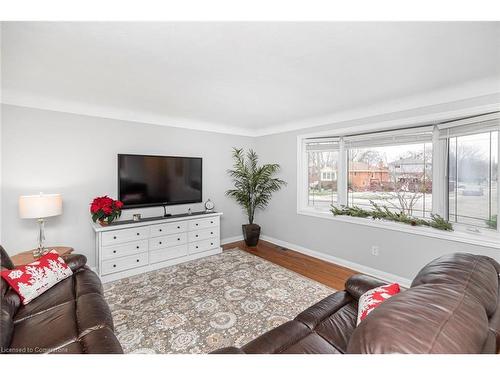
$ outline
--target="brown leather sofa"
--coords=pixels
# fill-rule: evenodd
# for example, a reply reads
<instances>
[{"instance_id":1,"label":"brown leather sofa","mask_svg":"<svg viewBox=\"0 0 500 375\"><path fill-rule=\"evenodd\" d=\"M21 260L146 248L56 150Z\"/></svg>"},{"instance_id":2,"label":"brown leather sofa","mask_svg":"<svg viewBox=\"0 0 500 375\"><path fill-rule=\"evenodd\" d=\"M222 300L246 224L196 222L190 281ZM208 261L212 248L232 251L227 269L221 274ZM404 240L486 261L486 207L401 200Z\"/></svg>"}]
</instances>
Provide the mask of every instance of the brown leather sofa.
<instances>
[{"instance_id":1,"label":"brown leather sofa","mask_svg":"<svg viewBox=\"0 0 500 375\"><path fill-rule=\"evenodd\" d=\"M336 292L302 312L294 319L262 335L241 348L230 347L214 351L219 354L310 353L359 353L498 353L500 348L500 310L499 279L500 265L493 259L481 256L463 253L456 253L438 258L423 268L414 279L410 288L389 299L377 308L356 328L356 323L358 299L365 291L386 283L364 275L356 275L347 280L344 291Z\"/></svg>"},{"instance_id":2,"label":"brown leather sofa","mask_svg":"<svg viewBox=\"0 0 500 375\"><path fill-rule=\"evenodd\" d=\"M97 275L86 266L86 259L84 255L72 254L63 257L74 273L71 277L65 279L25 306L21 304L18 296L8 285L4 280L0 278L1 315L0 320L0 353L68 353L73 354L86 353L90 354L107 353L123 353L122 348L113 332L113 322L109 308L102 294L102 285ZM0 246L1 265L2 269L10 269L15 268L5 250Z\"/></svg>"}]
</instances>

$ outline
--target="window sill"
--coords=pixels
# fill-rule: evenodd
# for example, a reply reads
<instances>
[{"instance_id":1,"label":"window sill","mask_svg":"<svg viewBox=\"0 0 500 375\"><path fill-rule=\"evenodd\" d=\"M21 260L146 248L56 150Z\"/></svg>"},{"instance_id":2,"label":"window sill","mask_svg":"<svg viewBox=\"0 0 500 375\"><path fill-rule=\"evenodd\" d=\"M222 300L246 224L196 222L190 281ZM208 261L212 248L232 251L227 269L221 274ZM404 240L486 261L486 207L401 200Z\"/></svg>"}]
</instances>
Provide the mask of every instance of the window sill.
<instances>
[{"instance_id":1,"label":"window sill","mask_svg":"<svg viewBox=\"0 0 500 375\"><path fill-rule=\"evenodd\" d=\"M489 233L471 233L459 231L448 232L426 227L415 227L408 225L387 221L368 218L362 218L346 216L335 216L328 212L307 208L297 209L297 214L302 215L315 217L340 222L350 223L358 225L363 225L387 230L391 230L434 238L487 247L492 248L500 249L500 233L492 231Z\"/></svg>"}]
</instances>

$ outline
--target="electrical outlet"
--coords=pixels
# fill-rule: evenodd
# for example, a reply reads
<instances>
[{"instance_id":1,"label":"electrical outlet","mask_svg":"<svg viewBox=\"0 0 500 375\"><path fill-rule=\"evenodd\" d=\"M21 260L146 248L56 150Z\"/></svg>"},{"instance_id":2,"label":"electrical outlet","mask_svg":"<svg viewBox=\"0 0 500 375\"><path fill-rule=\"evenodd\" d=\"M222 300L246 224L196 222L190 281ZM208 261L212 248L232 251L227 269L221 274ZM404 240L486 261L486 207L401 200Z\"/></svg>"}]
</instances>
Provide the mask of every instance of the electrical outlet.
<instances>
[{"instance_id":1,"label":"electrical outlet","mask_svg":"<svg viewBox=\"0 0 500 375\"><path fill-rule=\"evenodd\" d=\"M378 256L379 254L379 247L377 246L372 246L371 249L371 254L374 256Z\"/></svg>"}]
</instances>

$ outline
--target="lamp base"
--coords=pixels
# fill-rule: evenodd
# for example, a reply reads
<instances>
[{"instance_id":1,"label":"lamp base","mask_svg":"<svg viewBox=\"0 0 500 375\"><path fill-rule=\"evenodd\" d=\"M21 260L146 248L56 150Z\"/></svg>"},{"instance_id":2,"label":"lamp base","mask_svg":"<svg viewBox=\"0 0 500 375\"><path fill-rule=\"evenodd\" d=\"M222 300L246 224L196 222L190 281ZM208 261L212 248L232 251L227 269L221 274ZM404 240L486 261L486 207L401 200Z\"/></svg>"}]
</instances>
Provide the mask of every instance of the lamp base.
<instances>
[{"instance_id":1,"label":"lamp base","mask_svg":"<svg viewBox=\"0 0 500 375\"><path fill-rule=\"evenodd\" d=\"M34 258L37 259L46 254L49 250L50 249L44 248L37 248L32 251L32 253Z\"/></svg>"}]
</instances>

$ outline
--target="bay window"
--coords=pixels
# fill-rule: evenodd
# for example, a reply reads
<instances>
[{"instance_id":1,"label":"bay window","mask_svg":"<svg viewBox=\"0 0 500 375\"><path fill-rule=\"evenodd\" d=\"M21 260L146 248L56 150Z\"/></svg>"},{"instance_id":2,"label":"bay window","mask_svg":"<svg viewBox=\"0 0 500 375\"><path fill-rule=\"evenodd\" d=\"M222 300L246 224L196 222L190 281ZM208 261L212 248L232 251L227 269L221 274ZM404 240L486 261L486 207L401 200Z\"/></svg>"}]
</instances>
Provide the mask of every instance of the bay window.
<instances>
[{"instance_id":1,"label":"bay window","mask_svg":"<svg viewBox=\"0 0 500 375\"><path fill-rule=\"evenodd\" d=\"M299 137L299 167L298 212L329 212L331 205L369 207L374 203L394 211L402 211L411 216L427 218L432 214L438 214L453 223L456 231L464 230L478 232L499 230L497 223L499 208L498 176L500 112L488 114L423 126L418 126L404 129L356 134L333 134L328 137Z\"/></svg>"}]
</instances>

